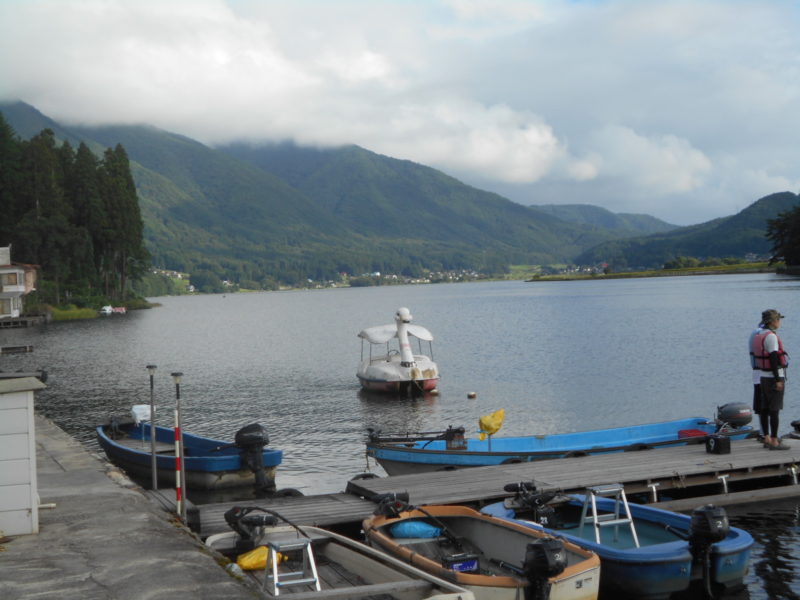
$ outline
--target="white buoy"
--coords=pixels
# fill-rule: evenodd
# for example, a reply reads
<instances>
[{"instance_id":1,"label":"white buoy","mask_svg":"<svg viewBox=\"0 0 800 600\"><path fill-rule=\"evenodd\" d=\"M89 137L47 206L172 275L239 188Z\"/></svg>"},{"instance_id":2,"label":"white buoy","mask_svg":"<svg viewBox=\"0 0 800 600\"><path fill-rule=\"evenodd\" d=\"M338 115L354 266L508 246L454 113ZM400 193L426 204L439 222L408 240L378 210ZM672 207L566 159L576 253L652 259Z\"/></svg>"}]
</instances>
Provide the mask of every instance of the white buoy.
<instances>
[{"instance_id":1,"label":"white buoy","mask_svg":"<svg viewBox=\"0 0 800 600\"><path fill-rule=\"evenodd\" d=\"M469 392L467 395L467 397L471 399L476 398L477 394L474 392Z\"/></svg>"},{"instance_id":2,"label":"white buoy","mask_svg":"<svg viewBox=\"0 0 800 600\"><path fill-rule=\"evenodd\" d=\"M438 388L435 388L429 392L430 394L434 396L438 396L439 394Z\"/></svg>"}]
</instances>

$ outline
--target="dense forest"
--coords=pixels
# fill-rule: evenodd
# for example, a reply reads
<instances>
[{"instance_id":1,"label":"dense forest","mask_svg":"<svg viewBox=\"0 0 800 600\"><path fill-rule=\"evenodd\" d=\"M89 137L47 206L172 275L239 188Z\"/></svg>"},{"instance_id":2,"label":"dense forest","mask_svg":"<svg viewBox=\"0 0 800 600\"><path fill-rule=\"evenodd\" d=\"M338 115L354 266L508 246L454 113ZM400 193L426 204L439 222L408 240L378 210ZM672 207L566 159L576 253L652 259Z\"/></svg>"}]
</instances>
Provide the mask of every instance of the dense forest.
<instances>
[{"instance_id":1,"label":"dense forest","mask_svg":"<svg viewBox=\"0 0 800 600\"><path fill-rule=\"evenodd\" d=\"M107 149L99 159L86 144L82 143L76 149L68 142L57 145L53 131L46 129L29 140L21 140L0 113L0 246L11 245L13 262L39 265L38 301L55 305L98 306L110 301L122 301L129 295L130 283L149 270L150 259L143 243L143 226L138 199L126 151L121 145Z\"/></svg>"}]
</instances>

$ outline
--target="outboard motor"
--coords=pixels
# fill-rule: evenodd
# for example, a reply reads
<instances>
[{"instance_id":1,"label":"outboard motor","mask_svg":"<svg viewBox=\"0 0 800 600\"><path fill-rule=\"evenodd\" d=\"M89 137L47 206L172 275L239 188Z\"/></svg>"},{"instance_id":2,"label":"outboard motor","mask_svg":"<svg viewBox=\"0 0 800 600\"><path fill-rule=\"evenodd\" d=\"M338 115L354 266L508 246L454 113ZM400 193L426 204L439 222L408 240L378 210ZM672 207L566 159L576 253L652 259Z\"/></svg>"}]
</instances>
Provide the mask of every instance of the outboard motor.
<instances>
[{"instance_id":1,"label":"outboard motor","mask_svg":"<svg viewBox=\"0 0 800 600\"><path fill-rule=\"evenodd\" d=\"M718 431L723 431L727 429L738 429L747 425L752 421L753 410L748 404L742 403L729 403L717 408L716 425Z\"/></svg>"},{"instance_id":2,"label":"outboard motor","mask_svg":"<svg viewBox=\"0 0 800 600\"><path fill-rule=\"evenodd\" d=\"M372 500L378 505L374 512L375 515L381 515L390 518L395 518L402 512L409 509L409 496L408 492L402 492L398 493L390 492L375 495Z\"/></svg>"},{"instance_id":3,"label":"outboard motor","mask_svg":"<svg viewBox=\"0 0 800 600\"><path fill-rule=\"evenodd\" d=\"M692 513L689 534L689 546L694 562L702 563L704 587L707 597L713 598L711 575L711 545L726 539L730 529L729 521L724 508L709 504L696 508Z\"/></svg>"},{"instance_id":4,"label":"outboard motor","mask_svg":"<svg viewBox=\"0 0 800 600\"><path fill-rule=\"evenodd\" d=\"M503 491L510 492L517 492L511 504L516 504L518 508L525 509L531 513L525 517L545 527L556 527L556 511L549 503L560 493L556 490L539 490L533 481L510 484L506 484Z\"/></svg>"},{"instance_id":5,"label":"outboard motor","mask_svg":"<svg viewBox=\"0 0 800 600\"><path fill-rule=\"evenodd\" d=\"M266 513L250 514L257 507L245 507L235 506L224 513L225 520L231 529L237 533L239 537L236 542L236 555L252 550L255 547L257 539L260 535L261 528L277 524L278 520L275 516Z\"/></svg>"},{"instance_id":6,"label":"outboard motor","mask_svg":"<svg viewBox=\"0 0 800 600\"><path fill-rule=\"evenodd\" d=\"M444 433L444 437L446 444L446 450L462 450L467 448L465 437L465 429L463 426L455 428L449 425L448 428Z\"/></svg>"},{"instance_id":7,"label":"outboard motor","mask_svg":"<svg viewBox=\"0 0 800 600\"><path fill-rule=\"evenodd\" d=\"M550 587L549 578L561 574L567 566L567 556L562 540L554 538L543 538L528 544L523 565L523 574L528 580L530 585L526 589L525 600L548 600L550 593Z\"/></svg>"},{"instance_id":8,"label":"outboard motor","mask_svg":"<svg viewBox=\"0 0 800 600\"><path fill-rule=\"evenodd\" d=\"M274 480L265 476L263 458L263 450L269 443L269 439L265 429L258 422L246 426L237 431L234 440L234 446L239 449L242 461L255 475L255 493L257 498L263 498L275 492L276 488Z\"/></svg>"}]
</instances>

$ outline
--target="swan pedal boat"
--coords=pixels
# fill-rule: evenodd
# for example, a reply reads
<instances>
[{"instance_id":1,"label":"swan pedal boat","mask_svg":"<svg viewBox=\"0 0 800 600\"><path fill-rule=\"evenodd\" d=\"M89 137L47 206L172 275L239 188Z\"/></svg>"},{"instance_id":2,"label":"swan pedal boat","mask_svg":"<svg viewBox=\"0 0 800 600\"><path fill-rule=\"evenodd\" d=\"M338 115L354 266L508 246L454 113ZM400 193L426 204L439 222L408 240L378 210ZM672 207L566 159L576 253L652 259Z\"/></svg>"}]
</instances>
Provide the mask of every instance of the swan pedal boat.
<instances>
[{"instance_id":1,"label":"swan pedal boat","mask_svg":"<svg viewBox=\"0 0 800 600\"><path fill-rule=\"evenodd\" d=\"M415 337L421 341L427 341L430 346L434 336L424 327L410 323L413 318L408 308L402 307L395 313L395 323L367 328L358 333L358 337L362 339L361 361L357 370L357 377L363 390L373 392L391 392L424 393L436 389L439 378L438 366L428 355L412 353L409 337ZM373 354L373 346L386 344L386 351ZM364 356L364 341L369 343L368 357ZM397 340L398 348L390 348L389 344L392 339Z\"/></svg>"},{"instance_id":2,"label":"swan pedal boat","mask_svg":"<svg viewBox=\"0 0 800 600\"><path fill-rule=\"evenodd\" d=\"M437 577L450 581L473 592L477 600L521 600L525 598L548 598L552 600L589 600L597 598L600 581L600 561L596 554L569 541L560 541L545 533L521 524L483 514L464 506L430 506L403 508L393 516L377 514L364 520L362 526L369 544ZM551 575L526 560L529 555L541 556L541 549L545 543L557 543L561 571ZM397 526L404 523L416 526L420 524L440 530L441 534L434 537L400 537Z\"/></svg>"}]
</instances>

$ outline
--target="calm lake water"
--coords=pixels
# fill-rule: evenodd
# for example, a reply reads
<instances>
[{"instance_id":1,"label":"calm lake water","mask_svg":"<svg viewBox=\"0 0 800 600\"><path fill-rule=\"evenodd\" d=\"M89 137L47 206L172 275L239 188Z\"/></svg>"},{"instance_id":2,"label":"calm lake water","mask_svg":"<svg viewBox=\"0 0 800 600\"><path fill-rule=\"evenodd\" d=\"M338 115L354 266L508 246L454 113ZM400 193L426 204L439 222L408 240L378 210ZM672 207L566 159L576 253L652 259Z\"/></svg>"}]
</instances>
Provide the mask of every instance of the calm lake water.
<instances>
[{"instance_id":1,"label":"calm lake water","mask_svg":"<svg viewBox=\"0 0 800 600\"><path fill-rule=\"evenodd\" d=\"M349 478L368 469L383 476L381 468L365 459L364 442L368 426L385 432L431 430L462 425L475 432L479 417L504 407L507 416L500 435L552 433L626 425L691 416L712 417L717 406L730 402L750 402L752 391L746 340L765 308L777 308L787 316L780 331L789 351L800 346L800 280L772 275L732 275L573 282L493 282L156 298L161 307L75 323L55 323L38 328L0 331L0 345L34 345L34 353L0 357L0 370L47 369L48 389L37 394L37 409L95 450L93 425L112 414L126 413L132 404L149 403L149 378L144 365L157 364L156 400L166 425L171 423L175 394L170 371L184 372L181 394L184 429L229 441L241 426L258 421L269 431L271 445L285 451L276 484L309 494L342 491ZM440 394L419 399L377 397L360 394L355 373L361 354L358 330L390 322L400 306L409 307L416 323L430 329L435 337L433 352L441 373ZM800 598L798 505L797 501L729 509L733 523L747 528L756 538L748 590L739 598ZM799 416L800 385L788 384L782 429Z\"/></svg>"}]
</instances>

